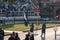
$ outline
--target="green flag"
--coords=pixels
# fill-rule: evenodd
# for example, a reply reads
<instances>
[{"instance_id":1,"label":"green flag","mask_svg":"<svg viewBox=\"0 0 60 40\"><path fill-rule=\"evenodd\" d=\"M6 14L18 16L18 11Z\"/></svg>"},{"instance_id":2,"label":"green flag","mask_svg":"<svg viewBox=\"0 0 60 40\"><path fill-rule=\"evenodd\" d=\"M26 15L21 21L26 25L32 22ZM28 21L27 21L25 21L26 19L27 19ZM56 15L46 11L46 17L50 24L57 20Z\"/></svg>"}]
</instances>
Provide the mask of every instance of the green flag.
<instances>
[{"instance_id":1,"label":"green flag","mask_svg":"<svg viewBox=\"0 0 60 40\"><path fill-rule=\"evenodd\" d=\"M25 26L28 26L28 19L26 14L24 12L24 22Z\"/></svg>"}]
</instances>

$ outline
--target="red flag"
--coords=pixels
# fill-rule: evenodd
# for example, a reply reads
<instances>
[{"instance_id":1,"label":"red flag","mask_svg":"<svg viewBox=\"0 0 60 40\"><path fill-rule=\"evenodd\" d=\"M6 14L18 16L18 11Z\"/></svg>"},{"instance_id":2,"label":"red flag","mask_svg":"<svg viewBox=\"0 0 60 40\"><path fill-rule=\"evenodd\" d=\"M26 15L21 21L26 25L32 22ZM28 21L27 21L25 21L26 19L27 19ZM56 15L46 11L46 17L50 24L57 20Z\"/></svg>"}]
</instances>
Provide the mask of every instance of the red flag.
<instances>
[{"instance_id":1,"label":"red flag","mask_svg":"<svg viewBox=\"0 0 60 40\"><path fill-rule=\"evenodd\" d=\"M40 8L38 6L36 9L35 7L35 12L40 12Z\"/></svg>"},{"instance_id":2,"label":"red flag","mask_svg":"<svg viewBox=\"0 0 60 40\"><path fill-rule=\"evenodd\" d=\"M57 19L60 21L60 15L58 15Z\"/></svg>"}]
</instances>

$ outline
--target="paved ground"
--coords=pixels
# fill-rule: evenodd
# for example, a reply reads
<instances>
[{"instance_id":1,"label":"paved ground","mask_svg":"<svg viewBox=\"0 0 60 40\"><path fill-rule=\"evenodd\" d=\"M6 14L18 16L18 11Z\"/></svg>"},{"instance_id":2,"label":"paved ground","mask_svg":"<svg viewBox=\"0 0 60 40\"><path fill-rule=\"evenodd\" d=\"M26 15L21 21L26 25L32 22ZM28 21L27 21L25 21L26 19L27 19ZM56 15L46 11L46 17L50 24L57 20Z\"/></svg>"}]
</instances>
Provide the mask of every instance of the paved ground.
<instances>
[{"instance_id":1,"label":"paved ground","mask_svg":"<svg viewBox=\"0 0 60 40\"><path fill-rule=\"evenodd\" d=\"M55 34L54 30L53 29L55 28L49 28L47 29L46 30L46 35L45 39L43 38L45 37L41 38L40 36L41 34L41 30L36 31L38 32L34 31L34 34L39 34L34 36L35 40L50 40L55 40ZM26 34L28 33L26 32L27 33L19 32L19 36L21 39L22 40L24 39ZM57 29L57 34L59 34L60 35L60 27L57 27L58 31ZM5 36L5 40L7 40L9 37L10 36ZM60 36L57 36L56 35L57 39L58 40L60 40Z\"/></svg>"}]
</instances>

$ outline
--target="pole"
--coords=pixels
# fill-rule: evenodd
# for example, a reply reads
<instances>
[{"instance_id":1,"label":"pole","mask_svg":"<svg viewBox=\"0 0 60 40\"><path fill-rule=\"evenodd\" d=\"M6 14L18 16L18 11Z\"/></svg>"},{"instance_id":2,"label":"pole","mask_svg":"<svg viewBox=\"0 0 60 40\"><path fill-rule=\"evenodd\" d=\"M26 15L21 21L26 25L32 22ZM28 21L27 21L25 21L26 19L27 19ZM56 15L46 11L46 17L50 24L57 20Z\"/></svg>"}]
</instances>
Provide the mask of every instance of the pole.
<instances>
[{"instance_id":1,"label":"pole","mask_svg":"<svg viewBox=\"0 0 60 40\"><path fill-rule=\"evenodd\" d=\"M55 36L55 40L57 39L56 35L57 29L57 27L54 27Z\"/></svg>"},{"instance_id":2,"label":"pole","mask_svg":"<svg viewBox=\"0 0 60 40\"><path fill-rule=\"evenodd\" d=\"M38 21L39 12L37 12L37 25L36 29L37 29L35 33L36 33L37 36L38 34L37 35L38 26L39 22Z\"/></svg>"},{"instance_id":3,"label":"pole","mask_svg":"<svg viewBox=\"0 0 60 40\"><path fill-rule=\"evenodd\" d=\"M38 19L39 13L37 13L37 30L38 28Z\"/></svg>"},{"instance_id":4,"label":"pole","mask_svg":"<svg viewBox=\"0 0 60 40\"><path fill-rule=\"evenodd\" d=\"M55 32L55 40L56 40L56 30Z\"/></svg>"},{"instance_id":5,"label":"pole","mask_svg":"<svg viewBox=\"0 0 60 40\"><path fill-rule=\"evenodd\" d=\"M37 6L35 9L35 13L37 14L37 25L36 29L39 29L38 28L38 18L40 11L40 9L38 5ZM37 30L36 31L37 34Z\"/></svg>"}]
</instances>

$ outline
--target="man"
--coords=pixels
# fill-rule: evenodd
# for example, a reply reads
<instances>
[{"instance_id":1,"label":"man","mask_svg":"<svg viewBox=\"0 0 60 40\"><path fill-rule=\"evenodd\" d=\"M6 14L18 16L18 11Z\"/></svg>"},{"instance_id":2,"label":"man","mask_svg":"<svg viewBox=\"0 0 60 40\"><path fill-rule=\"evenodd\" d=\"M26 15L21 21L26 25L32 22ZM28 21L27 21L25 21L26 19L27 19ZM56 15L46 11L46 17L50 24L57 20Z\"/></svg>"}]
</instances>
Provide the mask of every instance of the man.
<instances>
[{"instance_id":1,"label":"man","mask_svg":"<svg viewBox=\"0 0 60 40\"><path fill-rule=\"evenodd\" d=\"M13 32L8 39L9 40L16 40L15 37L16 39L16 34L17 33Z\"/></svg>"},{"instance_id":2,"label":"man","mask_svg":"<svg viewBox=\"0 0 60 40\"><path fill-rule=\"evenodd\" d=\"M34 40L34 34L31 34L30 39L30 40Z\"/></svg>"},{"instance_id":3,"label":"man","mask_svg":"<svg viewBox=\"0 0 60 40\"><path fill-rule=\"evenodd\" d=\"M42 31L41 36L42 37L43 33L45 38L45 33L46 27L46 23L43 23L42 27Z\"/></svg>"},{"instance_id":4,"label":"man","mask_svg":"<svg viewBox=\"0 0 60 40\"><path fill-rule=\"evenodd\" d=\"M34 31L34 27L33 22L30 26L30 32L33 32Z\"/></svg>"},{"instance_id":5,"label":"man","mask_svg":"<svg viewBox=\"0 0 60 40\"><path fill-rule=\"evenodd\" d=\"M15 35L14 37L12 33L11 36L7 39L10 40L15 40Z\"/></svg>"},{"instance_id":6,"label":"man","mask_svg":"<svg viewBox=\"0 0 60 40\"><path fill-rule=\"evenodd\" d=\"M4 40L4 31L1 27L0 29L0 34L1 40Z\"/></svg>"},{"instance_id":7,"label":"man","mask_svg":"<svg viewBox=\"0 0 60 40\"><path fill-rule=\"evenodd\" d=\"M29 34L26 34L25 40L30 40L30 32L27 33Z\"/></svg>"},{"instance_id":8,"label":"man","mask_svg":"<svg viewBox=\"0 0 60 40\"><path fill-rule=\"evenodd\" d=\"M30 35L30 40L34 40L34 33L33 35L34 31L33 33L34 29L34 24L33 23L29 26L31 26L30 31L31 32Z\"/></svg>"}]
</instances>

